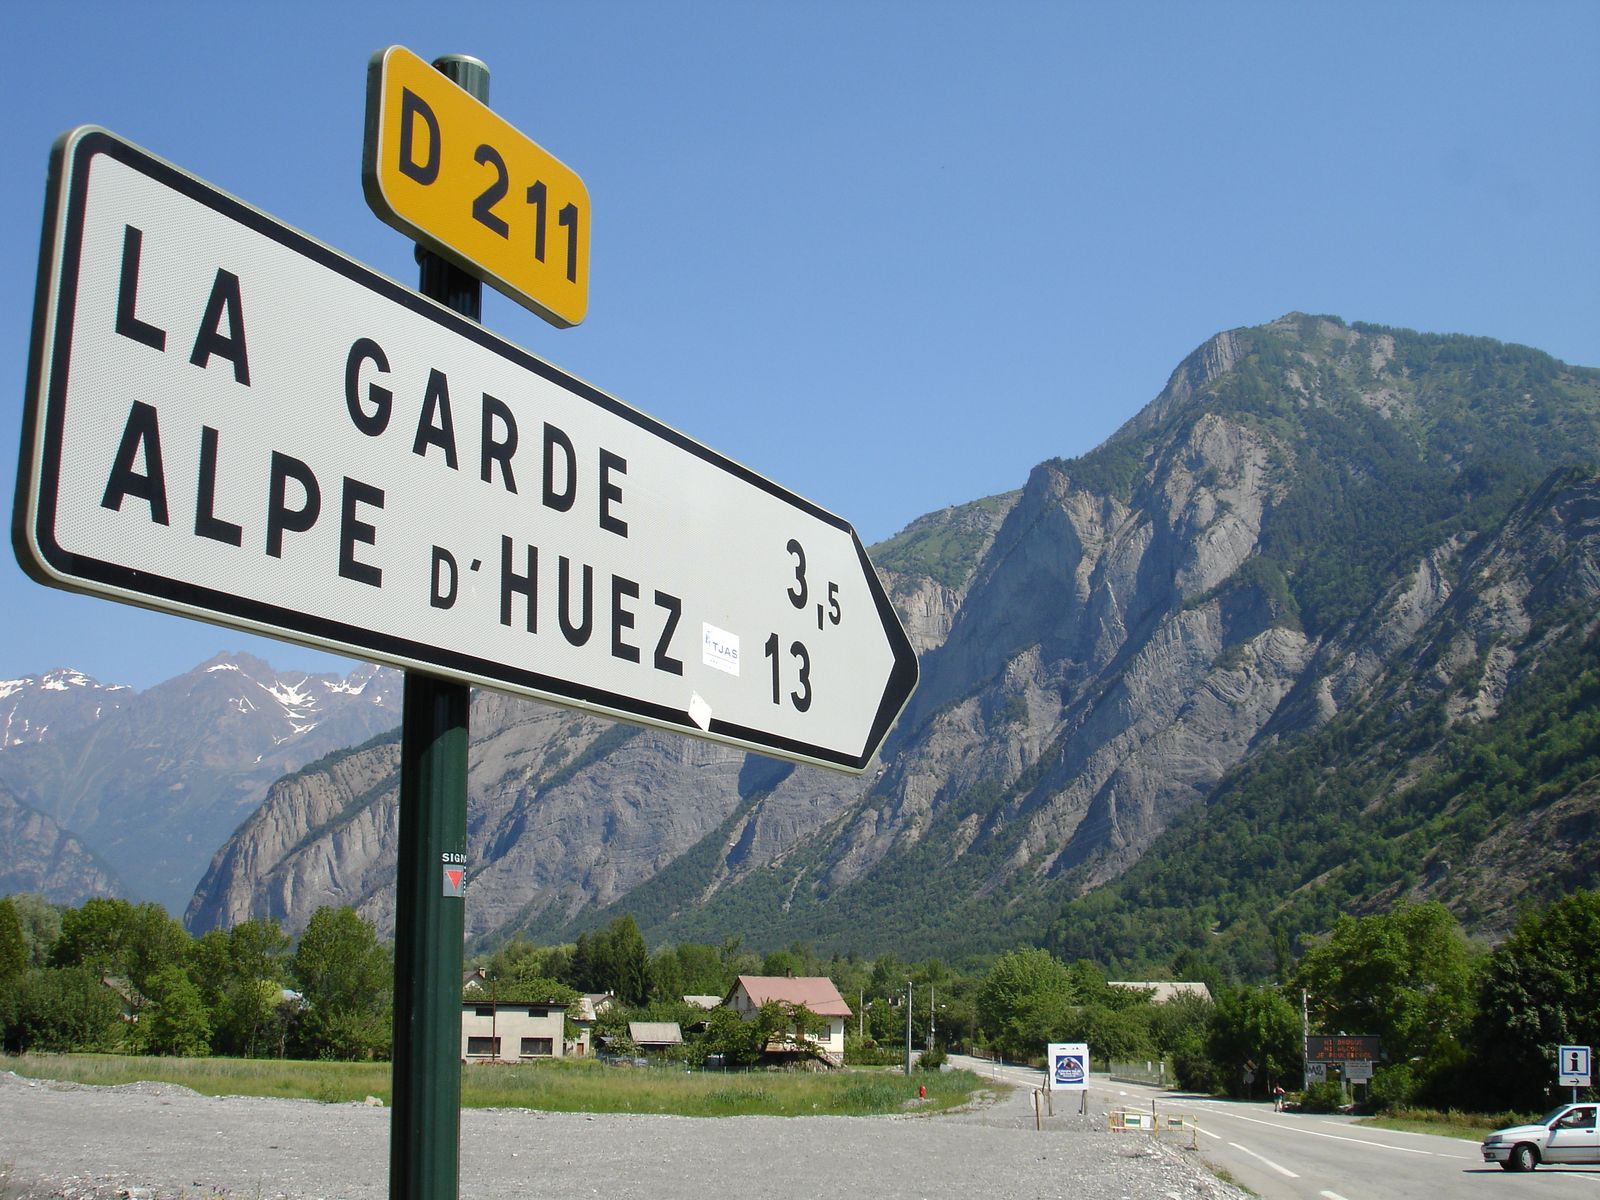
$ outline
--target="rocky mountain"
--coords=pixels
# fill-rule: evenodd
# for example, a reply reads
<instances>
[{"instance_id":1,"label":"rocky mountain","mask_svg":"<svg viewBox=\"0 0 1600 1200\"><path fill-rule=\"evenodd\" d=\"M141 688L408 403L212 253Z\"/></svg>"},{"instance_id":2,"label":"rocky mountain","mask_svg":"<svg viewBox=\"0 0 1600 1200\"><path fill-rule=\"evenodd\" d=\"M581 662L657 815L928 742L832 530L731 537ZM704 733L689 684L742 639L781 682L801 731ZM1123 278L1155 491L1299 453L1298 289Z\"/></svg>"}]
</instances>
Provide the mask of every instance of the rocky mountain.
<instances>
[{"instance_id":1,"label":"rocky mountain","mask_svg":"<svg viewBox=\"0 0 1600 1200\"><path fill-rule=\"evenodd\" d=\"M0 785L113 867L128 895L161 902L181 913L216 847L259 805L267 787L284 773L392 727L399 720L401 679L397 672L362 666L345 678L330 674L282 673L247 655L220 655L192 671L142 692L104 685L72 671L53 671L40 677L0 682ZM0 833L0 850L13 862L39 868L37 843Z\"/></svg>"},{"instance_id":2,"label":"rocky mountain","mask_svg":"<svg viewBox=\"0 0 1600 1200\"><path fill-rule=\"evenodd\" d=\"M104 714L118 710L134 695L132 689L124 685L103 685L82 673L64 669L48 672L41 676L0 682L0 749L38 743L53 731L56 736L91 726Z\"/></svg>"},{"instance_id":3,"label":"rocky mountain","mask_svg":"<svg viewBox=\"0 0 1600 1200\"><path fill-rule=\"evenodd\" d=\"M40 894L53 903L76 905L91 897L120 895L124 888L112 870L92 853L78 837L65 831L49 817L19 800L9 789L0 784L0 847L6 848L0 871L0 896L24 892Z\"/></svg>"},{"instance_id":4,"label":"rocky mountain","mask_svg":"<svg viewBox=\"0 0 1600 1200\"><path fill-rule=\"evenodd\" d=\"M1206 913L1205 941L1238 916L1216 899L1250 873L1238 850L1275 837L1239 789L1311 745L1326 748L1319 770L1340 773L1339 734L1367 719L1360 752L1388 766L1341 810L1349 827L1426 775L1451 739L1500 720L1501 701L1584 641L1600 568L1582 522L1593 480L1572 465L1600 461L1600 373L1487 339L1429 335L1294 314L1268 325L1218 334L1177 367L1162 394L1093 454L1039 464L1020 491L929 514L871 552L922 657L922 683L876 763L859 778L794 767L492 696L474 703L469 801L469 932L490 941L518 930L558 939L628 909L652 939L718 940L732 931L774 946L795 940L914 955L1013 945L1052 925L1062 946L1085 928L1111 946L1120 930L1093 902L1136 878L1149 896L1185 894L1188 925ZM384 741L283 780L218 854L188 913L192 928L268 913L295 928L319 902L350 901L387 928L391 918L397 746ZM1542 847L1521 854L1524 888L1451 893L1458 910L1492 929L1519 895L1540 891ZM1231 875L1184 856L1215 813L1248 831L1214 851ZM1337 893L1376 902L1406 885L1403 870L1376 870ZM1594 804L1571 792L1536 802L1567 805L1563 828L1581 829ZM1413 831L1402 820L1384 835L1391 843ZM1435 869L1442 880L1459 873L1460 858ZM1280 887L1311 886L1291 872Z\"/></svg>"},{"instance_id":5,"label":"rocky mountain","mask_svg":"<svg viewBox=\"0 0 1600 1200\"><path fill-rule=\"evenodd\" d=\"M1388 596L1386 625L1330 649L1326 680L1344 678L1348 702L1306 736L1285 739L1236 766L1205 800L1178 818L1137 865L1106 887L1065 902L1047 940L1068 958L1088 951L1135 965L1178 961L1199 945L1247 979L1271 974L1297 937L1326 928L1340 912L1381 913L1401 901L1441 900L1476 934L1498 941L1526 903L1543 903L1600 882L1600 516L1600 477L1588 468L1557 471L1492 531L1427 557ZM1308 707L1326 710L1328 695L1323 689L1304 697Z\"/></svg>"}]
</instances>

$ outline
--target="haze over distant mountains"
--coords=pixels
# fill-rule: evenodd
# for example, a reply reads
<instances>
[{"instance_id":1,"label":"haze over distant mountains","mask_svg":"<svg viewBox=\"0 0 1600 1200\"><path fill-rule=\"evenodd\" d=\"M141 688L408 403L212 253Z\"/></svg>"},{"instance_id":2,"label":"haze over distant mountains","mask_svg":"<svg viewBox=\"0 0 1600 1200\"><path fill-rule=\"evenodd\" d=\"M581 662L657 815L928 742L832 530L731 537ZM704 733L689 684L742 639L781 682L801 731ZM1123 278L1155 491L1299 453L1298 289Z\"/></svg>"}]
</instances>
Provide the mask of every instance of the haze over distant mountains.
<instances>
[{"instance_id":1,"label":"haze over distant mountains","mask_svg":"<svg viewBox=\"0 0 1600 1200\"><path fill-rule=\"evenodd\" d=\"M71 669L0 683L0 792L78 838L99 860L97 870L115 881L84 879L86 895L112 888L182 913L215 848L259 805L268 785L286 773L393 726L400 719L401 675L367 666L346 677L277 671L249 655L219 655L196 669L145 691L103 684ZM31 856L13 855L14 871Z\"/></svg>"},{"instance_id":2,"label":"haze over distant mountains","mask_svg":"<svg viewBox=\"0 0 1600 1200\"><path fill-rule=\"evenodd\" d=\"M922 659L922 683L879 758L861 777L843 776L493 694L474 697L469 774L468 934L489 943L517 931L557 940L631 910L650 940L793 942L913 956L988 950L1047 939L1062 951L1133 964L1209 944L1246 972L1263 970L1274 930L1298 937L1342 912L1437 896L1484 934L1505 929L1518 903L1600 881L1595 787L1583 781L1600 681L1589 690L1600 574L1600 374L1522 347L1291 314L1268 325L1218 334L1177 367L1162 394L1091 455L1039 464L1019 490L928 514L871 552ZM0 782L60 832L31 817L38 844L72 835L122 877L111 883L183 911L194 931L268 914L297 930L319 904L352 903L388 933L393 923L399 678L389 672L289 680L250 660L224 658L137 695L66 675L0 686ZM1524 726L1562 730L1564 751L1520 756Z\"/></svg>"}]
</instances>

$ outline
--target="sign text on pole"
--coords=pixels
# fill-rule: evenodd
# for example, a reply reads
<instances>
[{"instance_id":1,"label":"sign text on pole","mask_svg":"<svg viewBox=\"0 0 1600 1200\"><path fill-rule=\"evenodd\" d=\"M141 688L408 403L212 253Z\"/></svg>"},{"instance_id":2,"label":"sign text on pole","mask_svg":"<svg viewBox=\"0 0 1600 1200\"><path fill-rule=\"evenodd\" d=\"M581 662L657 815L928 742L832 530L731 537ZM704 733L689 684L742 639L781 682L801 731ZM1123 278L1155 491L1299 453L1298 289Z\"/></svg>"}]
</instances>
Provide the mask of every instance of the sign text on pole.
<instances>
[{"instance_id":1,"label":"sign text on pole","mask_svg":"<svg viewBox=\"0 0 1600 1200\"><path fill-rule=\"evenodd\" d=\"M542 360L105 131L85 126L62 137L53 153L13 541L22 566L42 582L849 771L865 767L916 684L916 656L850 524Z\"/></svg>"},{"instance_id":2,"label":"sign text on pole","mask_svg":"<svg viewBox=\"0 0 1600 1200\"><path fill-rule=\"evenodd\" d=\"M1340 1035L1308 1035L1305 1040L1305 1060L1316 1062L1348 1062L1380 1059L1382 1055L1380 1039L1373 1035Z\"/></svg>"},{"instance_id":3,"label":"sign text on pole","mask_svg":"<svg viewBox=\"0 0 1600 1200\"><path fill-rule=\"evenodd\" d=\"M582 321L587 310L590 231L590 199L580 176L424 60L399 45L375 53L369 66L363 180L367 203L381 219L558 326L566 328Z\"/></svg>"}]
</instances>

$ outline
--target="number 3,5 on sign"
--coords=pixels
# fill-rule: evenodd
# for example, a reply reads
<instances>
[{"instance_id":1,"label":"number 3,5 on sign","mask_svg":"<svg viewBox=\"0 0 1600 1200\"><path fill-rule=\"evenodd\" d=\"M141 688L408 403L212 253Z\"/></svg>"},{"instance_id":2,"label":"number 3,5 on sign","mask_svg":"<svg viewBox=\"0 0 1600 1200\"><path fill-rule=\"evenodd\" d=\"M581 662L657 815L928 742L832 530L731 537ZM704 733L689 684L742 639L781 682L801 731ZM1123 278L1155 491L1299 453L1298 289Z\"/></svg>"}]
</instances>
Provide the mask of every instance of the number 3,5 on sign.
<instances>
[{"instance_id":1,"label":"number 3,5 on sign","mask_svg":"<svg viewBox=\"0 0 1600 1200\"><path fill-rule=\"evenodd\" d=\"M561 328L579 324L587 313L590 209L587 188L576 173L424 60L403 47L392 46L374 55L369 65L363 179L367 203L381 219Z\"/></svg>"}]
</instances>

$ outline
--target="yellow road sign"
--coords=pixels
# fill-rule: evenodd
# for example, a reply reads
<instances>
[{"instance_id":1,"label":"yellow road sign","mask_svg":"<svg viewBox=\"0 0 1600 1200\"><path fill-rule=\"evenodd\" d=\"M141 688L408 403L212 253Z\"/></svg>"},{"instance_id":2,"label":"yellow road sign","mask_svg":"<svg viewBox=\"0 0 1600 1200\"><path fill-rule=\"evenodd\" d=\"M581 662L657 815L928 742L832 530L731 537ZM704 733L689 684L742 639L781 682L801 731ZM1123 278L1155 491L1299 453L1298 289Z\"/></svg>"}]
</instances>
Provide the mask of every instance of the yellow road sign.
<instances>
[{"instance_id":1,"label":"yellow road sign","mask_svg":"<svg viewBox=\"0 0 1600 1200\"><path fill-rule=\"evenodd\" d=\"M587 311L591 204L580 176L424 60L399 45L375 53L369 65L362 185L369 205L380 218L561 328L580 323Z\"/></svg>"}]
</instances>

